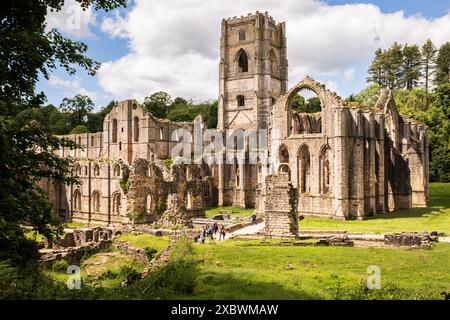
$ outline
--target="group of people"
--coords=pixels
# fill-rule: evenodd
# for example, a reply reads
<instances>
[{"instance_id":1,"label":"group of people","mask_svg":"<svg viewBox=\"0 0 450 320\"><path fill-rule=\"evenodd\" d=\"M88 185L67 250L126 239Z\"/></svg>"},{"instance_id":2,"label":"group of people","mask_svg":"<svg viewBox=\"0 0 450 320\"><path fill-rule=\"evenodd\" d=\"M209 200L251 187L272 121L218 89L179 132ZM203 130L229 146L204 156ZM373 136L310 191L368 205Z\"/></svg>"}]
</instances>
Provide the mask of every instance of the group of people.
<instances>
[{"instance_id":1,"label":"group of people","mask_svg":"<svg viewBox=\"0 0 450 320\"><path fill-rule=\"evenodd\" d=\"M225 228L222 224L219 231L219 226L216 221L213 225L208 224L204 226L203 226L201 230L198 238L198 242L203 244L208 236L212 242L214 240L214 236L219 232L218 240L224 240L225 238Z\"/></svg>"}]
</instances>

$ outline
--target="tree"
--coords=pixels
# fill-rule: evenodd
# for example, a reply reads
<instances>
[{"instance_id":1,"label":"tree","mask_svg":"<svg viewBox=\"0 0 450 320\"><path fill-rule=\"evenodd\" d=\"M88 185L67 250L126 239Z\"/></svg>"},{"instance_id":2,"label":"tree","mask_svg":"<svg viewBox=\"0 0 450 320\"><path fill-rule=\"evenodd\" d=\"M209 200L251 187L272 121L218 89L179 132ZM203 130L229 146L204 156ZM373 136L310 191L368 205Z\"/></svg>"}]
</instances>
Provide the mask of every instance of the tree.
<instances>
[{"instance_id":1,"label":"tree","mask_svg":"<svg viewBox=\"0 0 450 320\"><path fill-rule=\"evenodd\" d=\"M88 118L88 114L94 109L94 105L92 101L88 96L78 94L71 98L64 98L60 106L61 110L65 112L69 112L75 115L73 125L76 126L83 125L87 122Z\"/></svg>"},{"instance_id":2,"label":"tree","mask_svg":"<svg viewBox=\"0 0 450 320\"><path fill-rule=\"evenodd\" d=\"M103 131L103 122L106 116L110 113L112 109L118 102L113 100L109 102L107 106L103 107L99 112L92 112L88 114L88 119L86 125L87 129L88 127L89 132L98 132Z\"/></svg>"},{"instance_id":3,"label":"tree","mask_svg":"<svg viewBox=\"0 0 450 320\"><path fill-rule=\"evenodd\" d=\"M404 84L407 90L410 90L418 85L419 79L421 75L421 54L420 49L418 45L411 45L405 44L403 48L402 55L403 59L402 68L402 73Z\"/></svg>"},{"instance_id":4,"label":"tree","mask_svg":"<svg viewBox=\"0 0 450 320\"><path fill-rule=\"evenodd\" d=\"M76 134L89 133L89 129L86 126L82 125L78 125L70 131L69 134Z\"/></svg>"},{"instance_id":5,"label":"tree","mask_svg":"<svg viewBox=\"0 0 450 320\"><path fill-rule=\"evenodd\" d=\"M436 66L435 79L434 81L436 85L439 85L450 81L450 42L447 42L441 46L438 53L436 61Z\"/></svg>"},{"instance_id":6,"label":"tree","mask_svg":"<svg viewBox=\"0 0 450 320\"><path fill-rule=\"evenodd\" d=\"M217 128L217 101L208 101L202 102L197 104L191 101L188 101L183 98L176 97L173 104L170 108L170 110L167 115L167 119L174 121L193 121L197 115L201 114L204 122L208 128Z\"/></svg>"},{"instance_id":7,"label":"tree","mask_svg":"<svg viewBox=\"0 0 450 320\"><path fill-rule=\"evenodd\" d=\"M434 73L435 62L437 50L433 42L429 39L428 38L424 44L423 44L421 48L421 52L422 66L424 71L424 75L425 81L424 80L425 88L425 89L428 94L429 90L429 86L430 80L432 76Z\"/></svg>"},{"instance_id":8,"label":"tree","mask_svg":"<svg viewBox=\"0 0 450 320\"><path fill-rule=\"evenodd\" d=\"M385 86L385 78L384 74L385 70L385 65L384 61L385 59L385 55L382 49L378 48L375 52L375 56L368 70L369 75L370 75L367 79L368 82L372 82L377 84L379 87Z\"/></svg>"},{"instance_id":9,"label":"tree","mask_svg":"<svg viewBox=\"0 0 450 320\"><path fill-rule=\"evenodd\" d=\"M169 94L165 92L160 91L152 94L144 99L143 107L150 113L154 116L158 118L166 118L172 104L173 103Z\"/></svg>"},{"instance_id":10,"label":"tree","mask_svg":"<svg viewBox=\"0 0 450 320\"><path fill-rule=\"evenodd\" d=\"M43 179L65 183L77 183L76 179L69 177L71 160L67 158L60 158L54 151L62 147L71 148L77 147L74 143L54 136L46 125L23 117L16 117L22 112L33 112L44 107L45 95L34 91L40 75L47 79L51 71L60 66L70 74L74 74L78 66L93 75L99 67L98 63L85 56L87 49L85 44L70 40L56 30L46 31L45 18L48 10L60 10L65 0L17 1L3 2L0 13L0 186L0 259L10 259L17 263L24 262L36 252L32 242L25 238L21 225L28 224L46 237L51 237L58 231L51 226L58 226L58 221L53 214L46 195L38 184ZM125 4L125 0L76 0L85 8L92 4L97 9L109 10Z\"/></svg>"},{"instance_id":11,"label":"tree","mask_svg":"<svg viewBox=\"0 0 450 320\"><path fill-rule=\"evenodd\" d=\"M354 100L360 104L361 104L368 107L374 107L379 97L380 91L380 86L377 84L371 84L358 93L354 95Z\"/></svg>"}]
</instances>

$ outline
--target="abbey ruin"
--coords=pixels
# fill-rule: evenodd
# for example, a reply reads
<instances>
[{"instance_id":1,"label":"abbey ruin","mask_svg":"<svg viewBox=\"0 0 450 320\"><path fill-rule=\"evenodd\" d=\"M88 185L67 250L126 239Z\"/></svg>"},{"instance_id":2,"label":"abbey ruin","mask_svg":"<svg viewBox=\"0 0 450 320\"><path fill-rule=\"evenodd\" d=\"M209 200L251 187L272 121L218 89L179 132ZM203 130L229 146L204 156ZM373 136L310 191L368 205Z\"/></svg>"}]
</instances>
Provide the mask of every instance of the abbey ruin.
<instances>
[{"instance_id":1,"label":"abbey ruin","mask_svg":"<svg viewBox=\"0 0 450 320\"><path fill-rule=\"evenodd\" d=\"M196 136L196 128L200 128L200 135L206 138L207 129L199 115L193 122L179 123L156 118L144 111L136 100L128 100L118 103L104 120L102 132L63 136L82 145L83 149L59 150L59 155L76 159L72 174L80 177L81 185L68 186L47 184L46 188L58 214L68 220L88 222L127 223L131 221L189 225L189 218L203 216L205 207L232 205L254 209L258 215L272 219L276 213L299 215L315 215L344 219L363 219L368 216L395 210L405 210L427 206L428 194L428 128L398 114L391 91L383 89L375 108L352 107L347 105L340 97L309 77L288 89L288 68L285 23L277 23L266 13L258 13L246 16L223 19L221 27L219 75L218 117L217 129L225 141L234 141L224 150L216 150L215 161L208 162L203 159L168 161L177 144L193 144L195 142L179 138L177 129L184 129ZM292 99L300 90L309 90L319 97L322 111L315 113L298 113L291 108ZM267 131L267 143L258 140L256 148L249 143L253 133ZM250 155L254 150L258 156L253 160ZM283 182L289 190L283 190Z\"/></svg>"}]
</instances>

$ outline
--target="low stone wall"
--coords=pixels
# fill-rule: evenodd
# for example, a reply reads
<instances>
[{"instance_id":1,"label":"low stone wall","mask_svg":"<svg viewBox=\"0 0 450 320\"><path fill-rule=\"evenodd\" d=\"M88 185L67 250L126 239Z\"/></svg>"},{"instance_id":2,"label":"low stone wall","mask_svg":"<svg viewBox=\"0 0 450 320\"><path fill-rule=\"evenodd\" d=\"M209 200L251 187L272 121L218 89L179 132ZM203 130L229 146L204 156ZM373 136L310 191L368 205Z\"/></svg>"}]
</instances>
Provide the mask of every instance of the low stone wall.
<instances>
[{"instance_id":1,"label":"low stone wall","mask_svg":"<svg viewBox=\"0 0 450 320\"><path fill-rule=\"evenodd\" d=\"M64 236L61 238L51 239L53 240L44 239L44 247L48 249L53 249L57 250L65 248L76 247L87 245L91 243L96 243L107 240L111 240L115 235L117 231L110 228L98 227L93 228L67 229L64 230Z\"/></svg>"},{"instance_id":2,"label":"low stone wall","mask_svg":"<svg viewBox=\"0 0 450 320\"><path fill-rule=\"evenodd\" d=\"M140 248L137 248L129 244L128 242L124 241L115 240L113 244L113 247L124 253L133 257L137 260L145 264L149 264L149 260L147 254L146 254L144 249Z\"/></svg>"},{"instance_id":3,"label":"low stone wall","mask_svg":"<svg viewBox=\"0 0 450 320\"><path fill-rule=\"evenodd\" d=\"M430 248L433 241L437 241L439 239L435 236L431 236L427 234L422 234L410 232L404 232L400 233L384 234L384 244L391 246L401 246L417 248Z\"/></svg>"},{"instance_id":4,"label":"low stone wall","mask_svg":"<svg viewBox=\"0 0 450 320\"><path fill-rule=\"evenodd\" d=\"M96 243L91 243L82 246L65 248L57 250L53 249L44 249L40 251L40 255L39 262L45 266L50 266L54 261L59 260L65 259L72 264L79 264L85 256L97 253L102 250L109 248L111 244L111 240L103 240Z\"/></svg>"}]
</instances>

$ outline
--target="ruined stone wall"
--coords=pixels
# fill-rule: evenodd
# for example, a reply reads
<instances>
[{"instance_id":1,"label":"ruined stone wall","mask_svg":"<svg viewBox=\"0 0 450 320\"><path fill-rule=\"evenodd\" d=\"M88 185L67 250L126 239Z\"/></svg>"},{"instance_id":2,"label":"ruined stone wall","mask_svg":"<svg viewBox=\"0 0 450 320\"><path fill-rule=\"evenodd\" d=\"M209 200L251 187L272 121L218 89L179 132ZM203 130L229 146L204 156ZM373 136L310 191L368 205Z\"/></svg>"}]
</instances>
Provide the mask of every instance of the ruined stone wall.
<instances>
[{"instance_id":1,"label":"ruined stone wall","mask_svg":"<svg viewBox=\"0 0 450 320\"><path fill-rule=\"evenodd\" d=\"M288 174L283 173L266 176L266 193L265 216L265 235L272 237L291 237L297 235L298 231L298 221L296 211L296 192L289 180Z\"/></svg>"}]
</instances>

